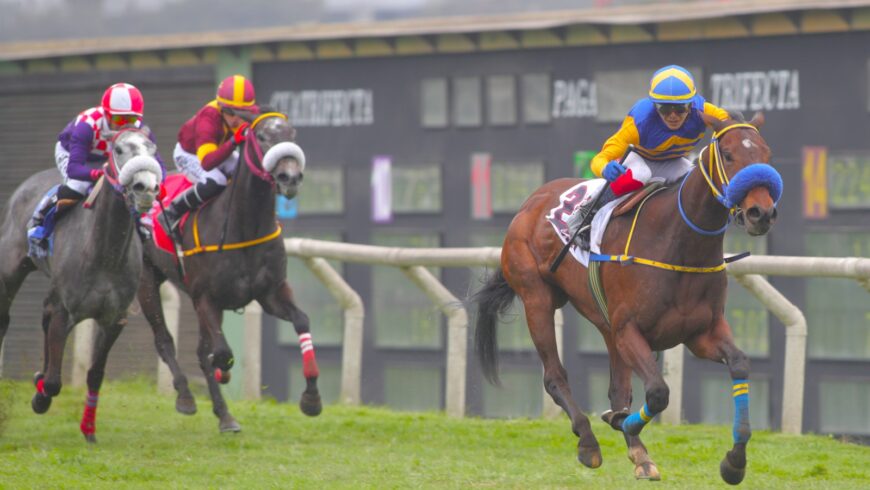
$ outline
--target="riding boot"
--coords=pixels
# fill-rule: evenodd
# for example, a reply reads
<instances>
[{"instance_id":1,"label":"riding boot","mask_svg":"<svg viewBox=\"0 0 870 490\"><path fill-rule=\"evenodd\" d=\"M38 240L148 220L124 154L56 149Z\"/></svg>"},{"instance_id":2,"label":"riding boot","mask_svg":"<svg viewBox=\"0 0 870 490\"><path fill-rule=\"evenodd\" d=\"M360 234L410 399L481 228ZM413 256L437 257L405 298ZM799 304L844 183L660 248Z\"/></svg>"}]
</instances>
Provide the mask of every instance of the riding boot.
<instances>
[{"instance_id":1,"label":"riding boot","mask_svg":"<svg viewBox=\"0 0 870 490\"><path fill-rule=\"evenodd\" d=\"M158 218L165 230L173 236L176 240L180 241L181 237L178 229L181 219L185 213L196 210L202 203L218 194L225 187L212 180L208 180L203 183L199 183L183 192L174 199L166 210Z\"/></svg>"},{"instance_id":2,"label":"riding boot","mask_svg":"<svg viewBox=\"0 0 870 490\"><path fill-rule=\"evenodd\" d=\"M48 241L59 219L83 199L83 195L63 184L55 194L44 200L43 204L34 214L29 222L27 235L30 243L30 255L36 257L46 257L48 252Z\"/></svg>"}]
</instances>

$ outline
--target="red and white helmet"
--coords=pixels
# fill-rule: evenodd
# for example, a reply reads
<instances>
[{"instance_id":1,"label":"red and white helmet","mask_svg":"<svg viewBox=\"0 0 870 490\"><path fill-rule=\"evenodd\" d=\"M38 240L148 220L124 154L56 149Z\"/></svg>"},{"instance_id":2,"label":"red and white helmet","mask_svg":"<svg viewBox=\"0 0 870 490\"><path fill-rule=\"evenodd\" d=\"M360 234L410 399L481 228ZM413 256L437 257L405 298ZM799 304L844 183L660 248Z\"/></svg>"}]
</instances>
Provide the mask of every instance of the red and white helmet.
<instances>
[{"instance_id":1,"label":"red and white helmet","mask_svg":"<svg viewBox=\"0 0 870 490\"><path fill-rule=\"evenodd\" d=\"M142 117L144 109L144 100L142 94L135 86L125 83L118 83L109 87L104 93L102 99L102 107L107 114L112 115L134 115Z\"/></svg>"}]
</instances>

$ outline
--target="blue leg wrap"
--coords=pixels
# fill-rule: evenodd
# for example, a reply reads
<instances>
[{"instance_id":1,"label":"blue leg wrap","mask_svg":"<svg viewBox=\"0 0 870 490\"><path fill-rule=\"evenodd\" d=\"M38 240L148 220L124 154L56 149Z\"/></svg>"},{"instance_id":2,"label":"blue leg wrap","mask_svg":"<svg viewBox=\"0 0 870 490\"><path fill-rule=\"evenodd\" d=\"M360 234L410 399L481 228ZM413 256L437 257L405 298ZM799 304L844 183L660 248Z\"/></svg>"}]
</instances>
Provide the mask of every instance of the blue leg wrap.
<instances>
[{"instance_id":1,"label":"blue leg wrap","mask_svg":"<svg viewBox=\"0 0 870 490\"><path fill-rule=\"evenodd\" d=\"M639 434L643 428L656 414L651 412L647 404L644 404L642 408L637 412L631 414L622 422L622 429L624 433L634 436Z\"/></svg>"},{"instance_id":2,"label":"blue leg wrap","mask_svg":"<svg viewBox=\"0 0 870 490\"><path fill-rule=\"evenodd\" d=\"M745 379L734 379L732 389L735 408L733 431L734 444L747 443L751 436L749 413L749 380Z\"/></svg>"}]
</instances>

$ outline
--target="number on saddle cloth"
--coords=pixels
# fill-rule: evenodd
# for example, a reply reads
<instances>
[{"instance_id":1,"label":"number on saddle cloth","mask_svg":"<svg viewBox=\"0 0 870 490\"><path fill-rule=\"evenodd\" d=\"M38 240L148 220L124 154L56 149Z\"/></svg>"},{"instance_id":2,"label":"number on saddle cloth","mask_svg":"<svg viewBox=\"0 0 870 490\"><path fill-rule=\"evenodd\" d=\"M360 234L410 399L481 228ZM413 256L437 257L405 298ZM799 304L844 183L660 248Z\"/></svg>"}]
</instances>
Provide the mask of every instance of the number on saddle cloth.
<instances>
[{"instance_id":1,"label":"number on saddle cloth","mask_svg":"<svg viewBox=\"0 0 870 490\"><path fill-rule=\"evenodd\" d=\"M56 206L52 205L42 216L41 211L55 198L60 185L55 185L48 190L41 200L39 200L28 225L27 235L28 239L28 255L33 258L42 259L50 255L53 243L52 235L56 222Z\"/></svg>"}]
</instances>

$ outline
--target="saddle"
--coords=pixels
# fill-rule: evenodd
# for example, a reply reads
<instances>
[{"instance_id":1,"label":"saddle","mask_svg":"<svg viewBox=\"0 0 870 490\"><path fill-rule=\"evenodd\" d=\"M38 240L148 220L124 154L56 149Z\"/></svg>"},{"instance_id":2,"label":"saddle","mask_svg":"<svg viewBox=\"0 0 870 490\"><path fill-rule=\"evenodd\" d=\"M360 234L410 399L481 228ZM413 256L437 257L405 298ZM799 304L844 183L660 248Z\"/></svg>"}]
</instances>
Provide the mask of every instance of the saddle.
<instances>
[{"instance_id":1,"label":"saddle","mask_svg":"<svg viewBox=\"0 0 870 490\"><path fill-rule=\"evenodd\" d=\"M656 181L648 184L641 189L633 193L624 201L616 207L611 215L611 218L621 216L628 213L638 205L643 199L664 186L664 182Z\"/></svg>"}]
</instances>

